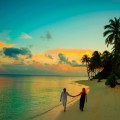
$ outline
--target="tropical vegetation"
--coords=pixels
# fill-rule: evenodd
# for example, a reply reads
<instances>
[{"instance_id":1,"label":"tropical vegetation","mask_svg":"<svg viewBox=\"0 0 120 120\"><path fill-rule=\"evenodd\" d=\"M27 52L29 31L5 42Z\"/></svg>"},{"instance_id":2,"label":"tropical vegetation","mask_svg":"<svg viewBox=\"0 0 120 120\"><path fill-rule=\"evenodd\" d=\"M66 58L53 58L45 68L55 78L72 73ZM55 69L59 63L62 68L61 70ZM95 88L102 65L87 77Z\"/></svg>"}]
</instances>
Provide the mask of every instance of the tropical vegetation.
<instances>
[{"instance_id":1,"label":"tropical vegetation","mask_svg":"<svg viewBox=\"0 0 120 120\"><path fill-rule=\"evenodd\" d=\"M81 60L83 64L86 63L87 70L88 76L88 77L91 81L92 78L103 79L107 79L106 84L106 85L110 84L112 87L115 85L111 85L111 83L114 83L113 81L117 78L120 78L120 18L117 19L116 16L114 19L110 19L109 22L109 24L104 26L104 31L103 35L105 38L105 43L107 46L112 45L112 49L111 52L110 52L106 50L102 53L101 53L98 51L94 51L91 57L87 56L89 55L84 55Z\"/></svg>"}]
</instances>

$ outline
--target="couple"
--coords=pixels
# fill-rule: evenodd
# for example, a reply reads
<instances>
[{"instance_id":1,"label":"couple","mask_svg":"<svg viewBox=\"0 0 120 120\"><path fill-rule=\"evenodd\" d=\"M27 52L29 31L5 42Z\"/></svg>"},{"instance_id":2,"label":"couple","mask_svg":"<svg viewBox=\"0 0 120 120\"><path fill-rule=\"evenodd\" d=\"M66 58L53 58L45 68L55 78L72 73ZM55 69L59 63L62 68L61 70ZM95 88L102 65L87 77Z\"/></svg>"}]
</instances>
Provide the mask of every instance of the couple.
<instances>
[{"instance_id":1,"label":"couple","mask_svg":"<svg viewBox=\"0 0 120 120\"><path fill-rule=\"evenodd\" d=\"M78 95L74 96L70 95L66 90L66 88L64 88L61 94L60 101L62 101L62 102L64 109L64 113L66 110L67 96L76 97L76 96L80 96L81 94L80 103L80 107L81 111L83 111L85 100L85 98L87 103L87 96L85 88L82 88L82 90Z\"/></svg>"}]
</instances>

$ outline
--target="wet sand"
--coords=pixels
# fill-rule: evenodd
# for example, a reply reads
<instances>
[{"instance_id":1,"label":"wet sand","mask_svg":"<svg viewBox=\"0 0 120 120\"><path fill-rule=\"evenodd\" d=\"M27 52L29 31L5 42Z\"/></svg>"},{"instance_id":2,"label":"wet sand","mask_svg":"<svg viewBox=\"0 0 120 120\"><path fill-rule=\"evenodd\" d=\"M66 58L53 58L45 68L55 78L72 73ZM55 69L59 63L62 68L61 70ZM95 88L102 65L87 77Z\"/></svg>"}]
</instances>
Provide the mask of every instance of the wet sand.
<instances>
[{"instance_id":1,"label":"wet sand","mask_svg":"<svg viewBox=\"0 0 120 120\"><path fill-rule=\"evenodd\" d=\"M69 103L68 104L66 112L63 112L63 108L61 104L59 107L58 107L45 114L45 115L39 118L38 116L36 119L33 120L81 120L79 119L84 120L118 120L120 117L119 110L120 112L120 85L119 85L114 88L110 88L110 87L105 85L105 80L100 81L102 82L97 82L97 80L94 80L90 81L77 81L77 83L84 85L87 89L89 91L87 95L88 99L88 101L85 105L83 113L79 108L79 97L75 97L77 98L73 99L73 102Z\"/></svg>"}]
</instances>

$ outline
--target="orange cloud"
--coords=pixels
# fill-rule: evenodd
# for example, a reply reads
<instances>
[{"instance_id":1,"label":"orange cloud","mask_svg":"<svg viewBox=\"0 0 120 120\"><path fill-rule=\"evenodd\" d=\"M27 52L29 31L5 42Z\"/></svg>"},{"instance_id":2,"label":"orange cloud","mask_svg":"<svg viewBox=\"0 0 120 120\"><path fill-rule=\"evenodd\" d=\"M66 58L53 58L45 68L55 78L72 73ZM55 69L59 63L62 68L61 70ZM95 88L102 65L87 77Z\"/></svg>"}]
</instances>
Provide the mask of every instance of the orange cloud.
<instances>
[{"instance_id":1,"label":"orange cloud","mask_svg":"<svg viewBox=\"0 0 120 120\"><path fill-rule=\"evenodd\" d=\"M6 64L11 64L13 60L13 59L8 57L2 56L0 56L0 64L3 64L1 65Z\"/></svg>"},{"instance_id":2,"label":"orange cloud","mask_svg":"<svg viewBox=\"0 0 120 120\"><path fill-rule=\"evenodd\" d=\"M79 64L81 64L81 60L80 62L82 56L85 54L89 54L87 55L91 56L93 52L93 50L87 49L50 49L50 50L43 52L45 53L33 54L31 59L29 59L29 64L46 64L53 65L58 64L59 60L58 54L60 53L64 54L65 57L68 58L68 59L71 63L72 61L73 60ZM50 55L52 58L51 60L49 57ZM65 67L64 69L66 69Z\"/></svg>"},{"instance_id":3,"label":"orange cloud","mask_svg":"<svg viewBox=\"0 0 120 120\"><path fill-rule=\"evenodd\" d=\"M72 75L72 74L76 74L77 75L78 73L78 77L81 73L83 73L81 74L86 73L86 68L84 67L73 67L69 65L65 64L56 64L56 66L55 64L53 68L50 67L50 71L51 70L57 73L64 74L62 75L69 73Z\"/></svg>"},{"instance_id":4,"label":"orange cloud","mask_svg":"<svg viewBox=\"0 0 120 120\"><path fill-rule=\"evenodd\" d=\"M87 55L91 56L93 52L93 50L77 49L52 49L50 50L49 50L43 53L35 54L32 55L32 58L26 59L22 58L24 59L22 61L18 60L15 60L15 59L3 56L0 56L1 62L1 64L20 64L22 62L26 65L29 65L34 67L39 70L44 71L46 71L48 73L62 75L78 75L78 76L82 74L85 74L86 72L86 67L79 67L81 66L77 67L71 66L72 65L65 63L67 64L63 63L65 64L59 64L59 59L58 54L60 53L64 54L65 57L68 58L69 61L72 61L73 60L79 64L80 64L80 61L81 57L85 54L89 54ZM52 59L50 59L49 55L52 56Z\"/></svg>"},{"instance_id":5,"label":"orange cloud","mask_svg":"<svg viewBox=\"0 0 120 120\"><path fill-rule=\"evenodd\" d=\"M51 59L45 55L43 54L33 54L32 56L32 60L38 62L43 63L54 64L55 62L55 60Z\"/></svg>"},{"instance_id":6,"label":"orange cloud","mask_svg":"<svg viewBox=\"0 0 120 120\"><path fill-rule=\"evenodd\" d=\"M61 49L63 48L59 49L60 48L56 49L51 49L45 52L49 54L51 54L49 53L54 54L58 53L69 54L75 54L73 55L84 53L91 53L95 50L87 49Z\"/></svg>"},{"instance_id":7,"label":"orange cloud","mask_svg":"<svg viewBox=\"0 0 120 120\"><path fill-rule=\"evenodd\" d=\"M49 55L54 56L52 57L56 59L57 62L59 58L58 59L58 54L61 53L65 55L65 57L69 59L69 61L75 60L76 62L81 63L80 61L83 55L86 54L91 57L92 54L94 50L88 49L51 49L47 51L46 50L45 54L51 54Z\"/></svg>"},{"instance_id":8,"label":"orange cloud","mask_svg":"<svg viewBox=\"0 0 120 120\"><path fill-rule=\"evenodd\" d=\"M10 48L15 46L15 44L5 44L7 43L0 42L0 48Z\"/></svg>"}]
</instances>

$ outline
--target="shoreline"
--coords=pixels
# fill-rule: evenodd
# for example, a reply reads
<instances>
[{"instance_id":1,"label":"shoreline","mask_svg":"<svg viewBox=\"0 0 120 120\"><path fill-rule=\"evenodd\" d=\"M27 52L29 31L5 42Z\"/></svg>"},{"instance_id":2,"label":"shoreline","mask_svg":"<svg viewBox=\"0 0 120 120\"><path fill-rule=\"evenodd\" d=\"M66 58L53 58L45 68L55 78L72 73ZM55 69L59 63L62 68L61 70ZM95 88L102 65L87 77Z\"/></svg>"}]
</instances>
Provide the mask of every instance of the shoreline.
<instances>
[{"instance_id":1,"label":"shoreline","mask_svg":"<svg viewBox=\"0 0 120 120\"><path fill-rule=\"evenodd\" d=\"M101 82L97 82L97 80L91 80L93 81L85 80L79 80L74 82L77 83L81 85L85 86L88 88L89 92L87 95L88 101L89 102L85 103L84 111L83 112L79 110L79 97L76 97L76 100L73 100L73 102L67 104L67 108L66 112L63 112L63 106L61 105L56 108L55 108L47 113L41 117L39 117L33 120L67 120L65 119L73 120L77 120L81 119L88 120L103 120L101 119L108 120L118 120L119 116L120 117L119 111L120 101L119 103L120 97L119 95L120 91L120 85L118 85L114 88L111 88L105 85L105 80L101 80Z\"/></svg>"},{"instance_id":2,"label":"shoreline","mask_svg":"<svg viewBox=\"0 0 120 120\"><path fill-rule=\"evenodd\" d=\"M67 120L65 119L74 120L78 120L82 119L87 120L103 120L101 119L108 120L118 120L118 118L120 118L119 110L120 102L119 103L120 97L119 95L120 91L120 85L116 86L115 88L111 88L105 85L105 80L101 80L101 82L97 82L97 80L94 80L90 81L76 81L77 83L82 84L89 86L90 86L90 91L87 96L88 97L88 101L89 102L85 103L84 111L83 112L79 110L79 103L78 101L74 103L74 104L69 107L68 111L65 112L67 113L63 113L59 114L55 120Z\"/></svg>"},{"instance_id":3,"label":"shoreline","mask_svg":"<svg viewBox=\"0 0 120 120\"><path fill-rule=\"evenodd\" d=\"M35 120L55 120L62 112L63 114L63 108L62 103L60 103L62 104L57 107L51 110L45 114L39 117L34 119ZM67 104L67 109L79 100L77 99L75 99L71 101Z\"/></svg>"},{"instance_id":4,"label":"shoreline","mask_svg":"<svg viewBox=\"0 0 120 120\"><path fill-rule=\"evenodd\" d=\"M60 115L65 112L63 112L63 107L61 102L60 105L54 108L48 112L41 116L36 118L33 119L35 120L54 120ZM79 97L74 97L76 98L72 98L74 99L70 101L67 103L67 111L69 111L69 108L73 105L79 101ZM87 90L87 94L89 91L89 86L88 86L84 84L78 83L76 82L80 81L84 81L82 82L87 81L89 80L80 80L76 81L74 81L75 85L76 83L81 86L80 87L80 89L81 87L80 92L82 88L85 87Z\"/></svg>"}]
</instances>

